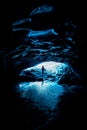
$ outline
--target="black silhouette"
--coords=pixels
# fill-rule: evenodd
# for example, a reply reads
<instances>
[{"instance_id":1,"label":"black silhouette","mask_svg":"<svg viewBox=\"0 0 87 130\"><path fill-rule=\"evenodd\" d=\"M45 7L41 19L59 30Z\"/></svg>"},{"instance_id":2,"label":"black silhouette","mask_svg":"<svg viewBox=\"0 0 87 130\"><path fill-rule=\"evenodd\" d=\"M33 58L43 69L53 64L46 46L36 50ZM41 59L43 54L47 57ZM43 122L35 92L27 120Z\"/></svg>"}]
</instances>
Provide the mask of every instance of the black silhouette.
<instances>
[{"instance_id":1,"label":"black silhouette","mask_svg":"<svg viewBox=\"0 0 87 130\"><path fill-rule=\"evenodd\" d=\"M42 76L44 74L44 70L45 70L43 65L42 68Z\"/></svg>"}]
</instances>

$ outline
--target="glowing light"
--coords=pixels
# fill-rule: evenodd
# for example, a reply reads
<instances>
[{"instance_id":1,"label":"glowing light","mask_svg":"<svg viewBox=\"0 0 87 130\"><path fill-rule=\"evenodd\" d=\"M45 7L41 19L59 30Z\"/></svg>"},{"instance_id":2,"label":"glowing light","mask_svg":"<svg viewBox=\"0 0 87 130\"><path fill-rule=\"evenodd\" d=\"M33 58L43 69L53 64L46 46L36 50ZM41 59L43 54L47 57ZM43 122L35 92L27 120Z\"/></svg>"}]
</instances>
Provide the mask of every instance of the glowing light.
<instances>
[{"instance_id":1,"label":"glowing light","mask_svg":"<svg viewBox=\"0 0 87 130\"><path fill-rule=\"evenodd\" d=\"M24 30L30 31L30 29L26 28L14 28L11 30L15 31L19 31L23 30L26 31Z\"/></svg>"},{"instance_id":2,"label":"glowing light","mask_svg":"<svg viewBox=\"0 0 87 130\"><path fill-rule=\"evenodd\" d=\"M70 41L74 40L70 37L66 38L66 39Z\"/></svg>"},{"instance_id":3,"label":"glowing light","mask_svg":"<svg viewBox=\"0 0 87 130\"><path fill-rule=\"evenodd\" d=\"M46 30L36 31L31 30L27 36L28 37L37 37L40 36L38 37L43 36L54 35L58 35L58 33L56 33L54 29L50 29Z\"/></svg>"},{"instance_id":4,"label":"glowing light","mask_svg":"<svg viewBox=\"0 0 87 130\"><path fill-rule=\"evenodd\" d=\"M44 66L44 67L48 73L50 73L61 74L64 70L64 69L68 67L68 65L64 63L57 62L51 61L47 62L44 62L32 67L30 67L26 69L22 70L25 71L29 71L33 70L40 71L42 70L42 66Z\"/></svg>"},{"instance_id":5,"label":"glowing light","mask_svg":"<svg viewBox=\"0 0 87 130\"><path fill-rule=\"evenodd\" d=\"M36 107L44 112L48 112L49 114L49 110L52 111L55 109L56 109L57 105L59 101L59 97L65 90L65 88L61 85L58 84L58 76L55 75L58 73L60 78L60 75L62 75L62 73L66 73L62 71L64 71L65 68L66 70L67 65L64 63L57 62L51 61L47 62L43 62L35 66L25 69L21 72L21 76L22 74L27 72L28 75L28 71L29 71L34 74L35 74L36 77L40 77L41 78L42 67L43 65L46 70L47 74L48 75L52 76L51 75L55 77L57 77L57 80L55 80L51 81L49 77L48 79L41 81L36 81L38 80L31 82L25 82L19 83L18 87L22 97L26 98L28 101L32 101L34 107ZM45 79L45 76L44 77Z\"/></svg>"},{"instance_id":6,"label":"glowing light","mask_svg":"<svg viewBox=\"0 0 87 130\"><path fill-rule=\"evenodd\" d=\"M62 75L66 73L68 65L64 63L51 61L48 62L43 62L32 67L27 68L22 71L20 75L25 74L25 76L28 75L32 74L31 76L33 75L37 77L40 77L41 78L42 71L42 67L43 65L45 70L46 68L46 72L47 74L45 75L49 75L55 77L56 80L50 80L50 78L49 78L45 80L40 81L36 80L31 82L22 82L18 84L17 85L18 90L22 98L25 98L28 102L32 104L32 107L35 109L36 108L44 113L48 115L50 115L51 112L52 118L55 112L55 109L59 106L57 106L60 100L60 96L65 92L67 91L67 87L63 87L62 85L58 84L58 82ZM45 77L44 75L43 77ZM57 76L57 80L56 78ZM31 73L28 73L29 72Z\"/></svg>"},{"instance_id":7,"label":"glowing light","mask_svg":"<svg viewBox=\"0 0 87 130\"><path fill-rule=\"evenodd\" d=\"M19 92L20 92L22 97L24 97L30 101L32 100L32 103L35 105L33 106L39 108L37 109L46 110L43 112L46 112L50 110L54 110L55 109L57 104L59 100L58 97L64 92L64 88L60 85L59 85L55 82L47 81L43 81L45 82L24 82L19 84Z\"/></svg>"},{"instance_id":8,"label":"glowing light","mask_svg":"<svg viewBox=\"0 0 87 130\"><path fill-rule=\"evenodd\" d=\"M26 22L31 22L33 20L30 18L24 18L26 19L21 19L16 21L11 25L14 26L22 24Z\"/></svg>"},{"instance_id":9,"label":"glowing light","mask_svg":"<svg viewBox=\"0 0 87 130\"><path fill-rule=\"evenodd\" d=\"M54 11L54 7L52 6L43 5L43 6L38 7L33 10L30 14L30 16L34 15L39 14L50 12Z\"/></svg>"}]
</instances>

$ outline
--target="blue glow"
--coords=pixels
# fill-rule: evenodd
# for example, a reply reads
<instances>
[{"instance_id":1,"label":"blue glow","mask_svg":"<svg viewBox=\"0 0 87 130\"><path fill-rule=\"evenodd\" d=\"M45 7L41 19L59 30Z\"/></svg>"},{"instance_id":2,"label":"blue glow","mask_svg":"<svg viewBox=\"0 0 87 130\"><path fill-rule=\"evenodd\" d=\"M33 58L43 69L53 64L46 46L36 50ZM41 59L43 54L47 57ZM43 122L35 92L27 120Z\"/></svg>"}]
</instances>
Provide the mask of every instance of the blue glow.
<instances>
[{"instance_id":1,"label":"blue glow","mask_svg":"<svg viewBox=\"0 0 87 130\"><path fill-rule=\"evenodd\" d=\"M38 7L33 10L30 14L30 16L38 14L50 12L54 11L54 7L52 6L43 5L43 6Z\"/></svg>"},{"instance_id":2,"label":"blue glow","mask_svg":"<svg viewBox=\"0 0 87 130\"><path fill-rule=\"evenodd\" d=\"M47 62L43 62L35 66L24 69L20 74L20 76L24 76L22 75L27 76L29 77L32 73L35 79L36 78L38 80L42 78L45 80L49 80L52 81L50 80L54 81L53 80L58 82L63 75L64 74L67 72L66 69L67 67L68 69L68 65L64 63L57 62L51 61ZM44 70L44 75L42 75L42 66L44 66L45 72Z\"/></svg>"},{"instance_id":3,"label":"blue glow","mask_svg":"<svg viewBox=\"0 0 87 130\"><path fill-rule=\"evenodd\" d=\"M70 37L69 37L65 39L68 39L66 40L72 41L74 40Z\"/></svg>"},{"instance_id":4,"label":"blue glow","mask_svg":"<svg viewBox=\"0 0 87 130\"><path fill-rule=\"evenodd\" d=\"M69 68L70 69L68 65L64 63L51 61L47 61L49 62L43 62L34 66L24 69L21 71L20 76L28 77L28 79L30 75L31 76L35 78L36 75L36 79L34 81L22 82L18 83L17 85L17 89L21 96L21 98L24 98L27 102L32 104L32 108L36 109L41 111L48 116L48 118L52 120L56 115L56 111L54 110L58 109L58 103L61 101L60 96L67 92L73 92L71 87L70 89L68 85L64 85L64 86L59 84L59 80L60 81L62 76L63 76L69 72ZM45 71L42 75L42 66L44 66L44 69ZM43 77L43 80L37 80L42 77Z\"/></svg>"},{"instance_id":5,"label":"blue glow","mask_svg":"<svg viewBox=\"0 0 87 130\"><path fill-rule=\"evenodd\" d=\"M36 107L41 110L44 110L44 112L49 112L49 110L51 111L55 109L56 109L58 101L59 101L59 98L58 97L64 92L64 88L60 85L59 85L55 82L47 81L43 81L45 82L23 82L18 85L18 90L21 94L22 97L28 99L26 100L31 101L33 102L33 106Z\"/></svg>"},{"instance_id":6,"label":"blue glow","mask_svg":"<svg viewBox=\"0 0 87 130\"><path fill-rule=\"evenodd\" d=\"M56 33L54 29L49 29L47 30L35 31L31 30L27 36L28 37L38 37L45 36L54 35L58 35L57 31Z\"/></svg>"},{"instance_id":7,"label":"blue glow","mask_svg":"<svg viewBox=\"0 0 87 130\"><path fill-rule=\"evenodd\" d=\"M27 70L36 69L40 69L40 71L43 65L44 67L47 71L51 71L52 73L56 73L57 69L58 71L58 72L62 70L62 69L67 67L68 66L64 63L58 62L51 61L47 62L43 62L33 67L31 67L24 70L26 71Z\"/></svg>"},{"instance_id":8,"label":"blue glow","mask_svg":"<svg viewBox=\"0 0 87 130\"><path fill-rule=\"evenodd\" d=\"M31 22L33 20L30 18L26 18L24 19L18 20L11 25L14 26L22 24L26 22Z\"/></svg>"},{"instance_id":9,"label":"blue glow","mask_svg":"<svg viewBox=\"0 0 87 130\"><path fill-rule=\"evenodd\" d=\"M16 31L26 30L29 31L31 30L27 28L15 28L15 27L11 30Z\"/></svg>"}]
</instances>

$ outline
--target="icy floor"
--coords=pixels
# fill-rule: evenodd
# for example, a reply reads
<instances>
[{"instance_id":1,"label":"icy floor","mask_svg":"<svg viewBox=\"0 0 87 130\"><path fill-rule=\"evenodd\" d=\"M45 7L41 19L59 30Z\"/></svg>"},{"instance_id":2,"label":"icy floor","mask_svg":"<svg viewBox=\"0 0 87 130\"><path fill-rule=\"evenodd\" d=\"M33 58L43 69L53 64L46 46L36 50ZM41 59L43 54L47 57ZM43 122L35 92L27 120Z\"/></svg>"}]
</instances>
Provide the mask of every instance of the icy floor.
<instances>
[{"instance_id":1,"label":"icy floor","mask_svg":"<svg viewBox=\"0 0 87 130\"><path fill-rule=\"evenodd\" d=\"M55 82L47 81L38 82L40 81L36 82L22 82L18 84L18 90L20 93L22 98L26 98L28 101L32 101L34 109L35 108L37 108L47 113L48 111L52 111L56 109L59 99L59 97L64 91L64 87L60 85Z\"/></svg>"}]
</instances>

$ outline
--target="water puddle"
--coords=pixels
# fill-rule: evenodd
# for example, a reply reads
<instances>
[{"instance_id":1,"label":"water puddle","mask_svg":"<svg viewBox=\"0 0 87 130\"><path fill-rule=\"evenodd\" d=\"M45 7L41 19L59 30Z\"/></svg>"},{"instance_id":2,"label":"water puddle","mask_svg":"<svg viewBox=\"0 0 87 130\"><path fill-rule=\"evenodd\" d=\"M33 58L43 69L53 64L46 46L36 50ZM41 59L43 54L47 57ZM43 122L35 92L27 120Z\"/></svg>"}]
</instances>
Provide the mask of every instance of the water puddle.
<instances>
[{"instance_id":1,"label":"water puddle","mask_svg":"<svg viewBox=\"0 0 87 130\"><path fill-rule=\"evenodd\" d=\"M42 110L42 111L47 113L47 112L55 110L57 106L59 100L59 96L64 92L64 87L58 84L56 83L58 82L46 81L38 81L34 82L22 82L18 84L18 91L19 91L22 98L24 98L30 102L31 100L32 102L33 107L38 109Z\"/></svg>"}]
</instances>

